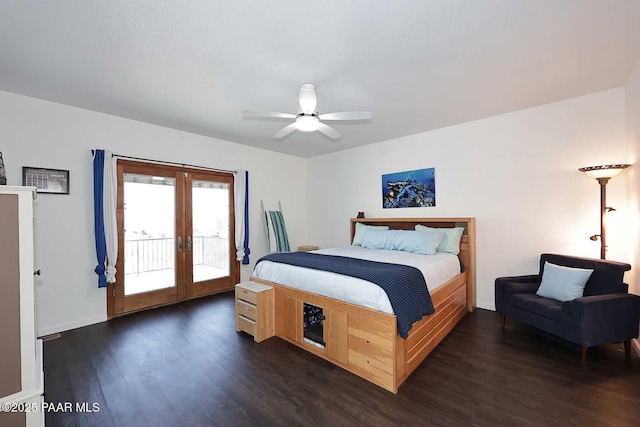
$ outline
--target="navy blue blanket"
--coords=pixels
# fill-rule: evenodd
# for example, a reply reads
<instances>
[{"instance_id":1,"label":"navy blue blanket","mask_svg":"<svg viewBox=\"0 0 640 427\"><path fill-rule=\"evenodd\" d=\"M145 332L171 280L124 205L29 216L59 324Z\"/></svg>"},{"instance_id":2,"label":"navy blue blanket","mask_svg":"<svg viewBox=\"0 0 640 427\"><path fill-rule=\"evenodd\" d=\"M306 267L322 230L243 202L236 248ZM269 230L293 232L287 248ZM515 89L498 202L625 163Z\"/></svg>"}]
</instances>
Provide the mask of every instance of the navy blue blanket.
<instances>
[{"instance_id":1,"label":"navy blue blanket","mask_svg":"<svg viewBox=\"0 0 640 427\"><path fill-rule=\"evenodd\" d=\"M423 275L417 268L403 265L378 262L347 257L301 252L292 252L290 253L276 253L265 256L258 260L256 265L265 260L331 272L358 278L377 284L386 292L397 319L398 331L401 337L407 338L413 323L419 320L425 315L432 314L435 310Z\"/></svg>"}]
</instances>

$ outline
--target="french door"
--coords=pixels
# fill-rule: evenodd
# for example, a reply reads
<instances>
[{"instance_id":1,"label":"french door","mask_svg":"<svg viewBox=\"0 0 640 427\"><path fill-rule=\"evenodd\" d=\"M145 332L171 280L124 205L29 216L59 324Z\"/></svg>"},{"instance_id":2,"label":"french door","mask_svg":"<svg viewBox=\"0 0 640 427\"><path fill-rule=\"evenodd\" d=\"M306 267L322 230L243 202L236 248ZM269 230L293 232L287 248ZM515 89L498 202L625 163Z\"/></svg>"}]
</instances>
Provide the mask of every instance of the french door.
<instances>
[{"instance_id":1,"label":"french door","mask_svg":"<svg viewBox=\"0 0 640 427\"><path fill-rule=\"evenodd\" d=\"M108 317L124 313L175 302L232 288L239 278L239 266L235 259L233 192L233 178L231 174L122 160L118 160L118 194L117 217L119 236L119 246L116 281L107 294Z\"/></svg>"}]
</instances>

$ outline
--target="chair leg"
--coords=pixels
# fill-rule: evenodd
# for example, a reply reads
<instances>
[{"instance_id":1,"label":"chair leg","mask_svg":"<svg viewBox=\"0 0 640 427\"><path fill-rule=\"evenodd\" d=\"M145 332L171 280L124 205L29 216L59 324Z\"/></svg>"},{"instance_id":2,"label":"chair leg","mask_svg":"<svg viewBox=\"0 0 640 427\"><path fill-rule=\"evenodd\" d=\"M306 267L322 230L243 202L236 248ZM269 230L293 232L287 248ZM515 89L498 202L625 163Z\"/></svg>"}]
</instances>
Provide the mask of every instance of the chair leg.
<instances>
[{"instance_id":1,"label":"chair leg","mask_svg":"<svg viewBox=\"0 0 640 427\"><path fill-rule=\"evenodd\" d=\"M581 349L581 359L582 363L586 363L587 359L587 348L586 346L582 346Z\"/></svg>"},{"instance_id":2,"label":"chair leg","mask_svg":"<svg viewBox=\"0 0 640 427\"><path fill-rule=\"evenodd\" d=\"M625 342L624 340L624 347L626 359L631 357L631 342L630 340L626 340Z\"/></svg>"},{"instance_id":3,"label":"chair leg","mask_svg":"<svg viewBox=\"0 0 640 427\"><path fill-rule=\"evenodd\" d=\"M504 328L505 328L506 318L505 314L501 313L500 316L501 327Z\"/></svg>"}]
</instances>

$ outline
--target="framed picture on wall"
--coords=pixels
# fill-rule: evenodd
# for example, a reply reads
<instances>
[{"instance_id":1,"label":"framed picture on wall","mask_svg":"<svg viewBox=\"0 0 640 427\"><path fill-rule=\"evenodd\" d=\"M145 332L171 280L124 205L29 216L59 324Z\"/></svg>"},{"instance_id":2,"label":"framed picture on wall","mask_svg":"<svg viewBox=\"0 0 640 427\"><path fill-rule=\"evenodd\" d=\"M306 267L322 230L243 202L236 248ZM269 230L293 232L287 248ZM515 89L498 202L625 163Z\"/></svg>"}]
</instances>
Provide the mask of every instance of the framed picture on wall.
<instances>
[{"instance_id":1,"label":"framed picture on wall","mask_svg":"<svg viewBox=\"0 0 640 427\"><path fill-rule=\"evenodd\" d=\"M382 175L382 196L383 208L432 207L436 205L435 184L435 168L424 169L392 173Z\"/></svg>"},{"instance_id":2,"label":"framed picture on wall","mask_svg":"<svg viewBox=\"0 0 640 427\"><path fill-rule=\"evenodd\" d=\"M61 194L69 194L69 170L63 170L42 168L30 167L22 167L22 184L25 186L31 186L36 187L38 193Z\"/></svg>"}]
</instances>

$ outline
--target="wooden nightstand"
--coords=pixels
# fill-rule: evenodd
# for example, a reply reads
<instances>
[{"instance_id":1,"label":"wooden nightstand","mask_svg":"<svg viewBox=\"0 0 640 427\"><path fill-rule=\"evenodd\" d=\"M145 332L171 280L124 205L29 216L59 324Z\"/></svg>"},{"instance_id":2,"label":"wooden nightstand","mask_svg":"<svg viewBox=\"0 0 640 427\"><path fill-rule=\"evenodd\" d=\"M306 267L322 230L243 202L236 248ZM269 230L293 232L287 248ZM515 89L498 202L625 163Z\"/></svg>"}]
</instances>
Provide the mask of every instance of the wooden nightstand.
<instances>
[{"instance_id":1,"label":"wooden nightstand","mask_svg":"<svg viewBox=\"0 0 640 427\"><path fill-rule=\"evenodd\" d=\"M256 342L260 342L275 335L274 304L274 289L270 286L254 282L242 282L235 285L236 313L236 332L243 331L253 336Z\"/></svg>"},{"instance_id":2,"label":"wooden nightstand","mask_svg":"<svg viewBox=\"0 0 640 427\"><path fill-rule=\"evenodd\" d=\"M318 250L319 248L318 246L310 245L306 245L304 246L300 246L298 247L298 251L309 251Z\"/></svg>"}]
</instances>

